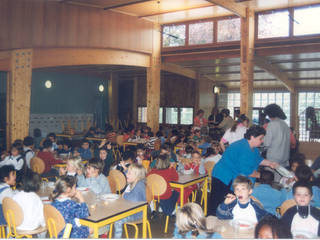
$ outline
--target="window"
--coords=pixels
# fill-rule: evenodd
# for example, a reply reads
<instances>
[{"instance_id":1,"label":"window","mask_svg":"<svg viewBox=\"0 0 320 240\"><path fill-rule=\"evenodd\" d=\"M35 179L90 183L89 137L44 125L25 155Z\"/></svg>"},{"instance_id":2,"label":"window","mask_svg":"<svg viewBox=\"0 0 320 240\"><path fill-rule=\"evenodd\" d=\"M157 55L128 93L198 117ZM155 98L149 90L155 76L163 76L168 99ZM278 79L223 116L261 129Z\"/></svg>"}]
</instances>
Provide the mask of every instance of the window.
<instances>
[{"instance_id":1,"label":"window","mask_svg":"<svg viewBox=\"0 0 320 240\"><path fill-rule=\"evenodd\" d=\"M141 123L146 123L147 121L147 108L145 107L138 107L138 122ZM162 123L163 115L163 109L162 106L159 110L159 121L160 125Z\"/></svg>"},{"instance_id":2,"label":"window","mask_svg":"<svg viewBox=\"0 0 320 240\"><path fill-rule=\"evenodd\" d=\"M283 37L288 37L289 35L289 17L287 9L286 11L277 12L265 14L259 14L258 17L258 38L262 39L266 38Z\"/></svg>"},{"instance_id":3,"label":"window","mask_svg":"<svg viewBox=\"0 0 320 240\"><path fill-rule=\"evenodd\" d=\"M239 108L240 106L240 93L235 93L236 92L232 93L228 93L228 100L227 107L230 111L230 116L234 117L234 108Z\"/></svg>"},{"instance_id":4,"label":"window","mask_svg":"<svg viewBox=\"0 0 320 240\"><path fill-rule=\"evenodd\" d=\"M306 115L306 111L307 107L312 107L316 109L320 109L320 92L299 92L298 99L298 109L299 129L299 140L302 141L309 141L310 139L310 132L307 128ZM319 139L316 140L319 141Z\"/></svg>"},{"instance_id":5,"label":"window","mask_svg":"<svg viewBox=\"0 0 320 240\"><path fill-rule=\"evenodd\" d=\"M201 22L197 23L189 24L189 45L214 43L213 42L213 23L212 21L210 22Z\"/></svg>"},{"instance_id":6,"label":"window","mask_svg":"<svg viewBox=\"0 0 320 240\"><path fill-rule=\"evenodd\" d=\"M178 124L178 108L166 108L166 123L169 124Z\"/></svg>"},{"instance_id":7,"label":"window","mask_svg":"<svg viewBox=\"0 0 320 240\"><path fill-rule=\"evenodd\" d=\"M217 25L218 30L217 35L217 40L218 42L235 41L239 41L241 36L240 35L240 18L231 18L233 19L219 20L218 23L218 27Z\"/></svg>"},{"instance_id":8,"label":"window","mask_svg":"<svg viewBox=\"0 0 320 240\"><path fill-rule=\"evenodd\" d=\"M162 124L163 120L163 109L164 108L160 107L159 112L159 124Z\"/></svg>"},{"instance_id":9,"label":"window","mask_svg":"<svg viewBox=\"0 0 320 240\"><path fill-rule=\"evenodd\" d=\"M180 108L180 124L191 125L193 124L193 108Z\"/></svg>"},{"instance_id":10,"label":"window","mask_svg":"<svg viewBox=\"0 0 320 240\"><path fill-rule=\"evenodd\" d=\"M185 44L186 29L186 25L184 24L182 25L175 25L165 26L164 25L162 34L163 38L163 47L171 47L184 46Z\"/></svg>"},{"instance_id":11,"label":"window","mask_svg":"<svg viewBox=\"0 0 320 240\"><path fill-rule=\"evenodd\" d=\"M320 6L313 6L306 8L295 9L294 12L294 17L293 21L294 27L293 26L295 36L301 35L314 34L320 34L320 25L318 21L315 21L315 19L319 19L320 13Z\"/></svg>"}]
</instances>

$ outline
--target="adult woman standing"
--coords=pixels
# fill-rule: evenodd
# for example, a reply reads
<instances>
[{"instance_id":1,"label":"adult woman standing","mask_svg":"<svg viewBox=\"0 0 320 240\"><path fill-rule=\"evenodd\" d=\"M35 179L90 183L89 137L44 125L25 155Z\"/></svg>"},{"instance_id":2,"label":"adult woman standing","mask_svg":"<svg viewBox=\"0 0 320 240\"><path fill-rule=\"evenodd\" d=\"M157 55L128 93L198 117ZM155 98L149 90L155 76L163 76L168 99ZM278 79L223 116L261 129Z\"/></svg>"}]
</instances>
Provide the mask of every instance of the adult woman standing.
<instances>
[{"instance_id":1,"label":"adult woman standing","mask_svg":"<svg viewBox=\"0 0 320 240\"><path fill-rule=\"evenodd\" d=\"M265 159L261 156L257 148L262 144L264 138L265 132L264 128L253 124L246 132L243 139L235 142L229 146L222 156L221 160L216 164L212 172L212 189L209 202L208 215L216 215L216 210L219 204L223 201L226 194L232 192L231 187L233 180L239 175L243 175L249 177L258 177L261 175L256 171L260 165L267 166L274 168L278 166L278 164Z\"/></svg>"}]
</instances>

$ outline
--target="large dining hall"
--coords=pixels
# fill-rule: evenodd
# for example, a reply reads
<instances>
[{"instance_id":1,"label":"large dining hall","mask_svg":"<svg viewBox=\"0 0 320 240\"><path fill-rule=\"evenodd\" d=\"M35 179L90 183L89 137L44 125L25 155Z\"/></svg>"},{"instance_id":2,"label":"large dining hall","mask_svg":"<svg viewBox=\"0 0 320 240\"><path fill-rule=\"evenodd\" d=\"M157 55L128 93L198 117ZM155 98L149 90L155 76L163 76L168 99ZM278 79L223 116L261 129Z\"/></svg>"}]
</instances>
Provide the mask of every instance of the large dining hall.
<instances>
[{"instance_id":1,"label":"large dining hall","mask_svg":"<svg viewBox=\"0 0 320 240\"><path fill-rule=\"evenodd\" d=\"M0 238L182 238L266 239L320 238L320 4L319 0L0 0Z\"/></svg>"}]
</instances>

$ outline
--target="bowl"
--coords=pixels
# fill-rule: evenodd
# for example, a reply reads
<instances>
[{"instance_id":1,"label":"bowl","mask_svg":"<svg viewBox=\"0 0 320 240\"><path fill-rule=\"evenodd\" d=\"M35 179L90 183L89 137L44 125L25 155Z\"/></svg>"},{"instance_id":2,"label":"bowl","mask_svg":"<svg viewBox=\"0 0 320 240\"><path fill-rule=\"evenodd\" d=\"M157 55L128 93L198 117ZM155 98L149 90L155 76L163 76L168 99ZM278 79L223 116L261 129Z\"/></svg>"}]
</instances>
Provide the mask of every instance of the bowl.
<instances>
[{"instance_id":1,"label":"bowl","mask_svg":"<svg viewBox=\"0 0 320 240\"><path fill-rule=\"evenodd\" d=\"M114 201L118 199L119 199L120 196L117 194L104 194L100 196L101 199L105 201Z\"/></svg>"},{"instance_id":2,"label":"bowl","mask_svg":"<svg viewBox=\"0 0 320 240\"><path fill-rule=\"evenodd\" d=\"M193 169L188 169L190 170L185 170L184 169L183 174L188 174L186 175L193 174Z\"/></svg>"}]
</instances>

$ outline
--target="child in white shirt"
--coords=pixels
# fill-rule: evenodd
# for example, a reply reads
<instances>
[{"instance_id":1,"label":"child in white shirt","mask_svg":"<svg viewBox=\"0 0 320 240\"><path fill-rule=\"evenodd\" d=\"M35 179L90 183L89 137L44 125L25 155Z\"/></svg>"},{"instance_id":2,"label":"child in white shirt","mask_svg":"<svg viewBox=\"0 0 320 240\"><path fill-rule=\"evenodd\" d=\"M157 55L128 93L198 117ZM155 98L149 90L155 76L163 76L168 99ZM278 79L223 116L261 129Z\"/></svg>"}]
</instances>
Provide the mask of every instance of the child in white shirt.
<instances>
[{"instance_id":1,"label":"child in white shirt","mask_svg":"<svg viewBox=\"0 0 320 240\"><path fill-rule=\"evenodd\" d=\"M17 178L17 182L20 182L22 178L23 172L24 163L24 159L23 158L19 152L19 147L20 147L17 143L13 143L10 150L10 155L6 157L3 161L0 162L0 167L7 165L13 165L16 171Z\"/></svg>"}]
</instances>

